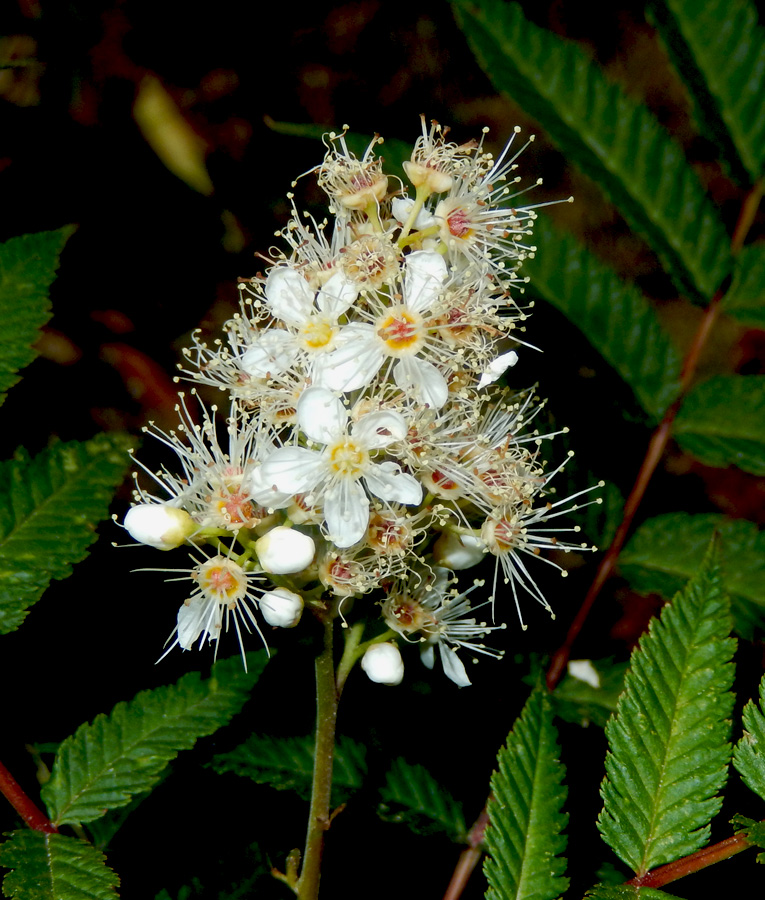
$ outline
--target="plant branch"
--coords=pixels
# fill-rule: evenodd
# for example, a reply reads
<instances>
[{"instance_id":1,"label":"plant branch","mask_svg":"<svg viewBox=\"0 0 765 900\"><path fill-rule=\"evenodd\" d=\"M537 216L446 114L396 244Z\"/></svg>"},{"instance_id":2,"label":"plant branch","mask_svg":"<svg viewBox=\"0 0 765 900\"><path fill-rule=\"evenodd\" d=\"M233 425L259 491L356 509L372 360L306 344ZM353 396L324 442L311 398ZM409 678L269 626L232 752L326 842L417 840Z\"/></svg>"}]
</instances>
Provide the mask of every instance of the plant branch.
<instances>
[{"instance_id":1,"label":"plant branch","mask_svg":"<svg viewBox=\"0 0 765 900\"><path fill-rule=\"evenodd\" d=\"M29 827L34 830L47 833L55 833L58 829L30 799L3 764L0 761L0 791L6 798Z\"/></svg>"},{"instance_id":2,"label":"plant branch","mask_svg":"<svg viewBox=\"0 0 765 900\"><path fill-rule=\"evenodd\" d=\"M658 888L737 854L753 846L742 833L733 836L715 844L702 849L690 855L660 867L630 880L626 884L641 887Z\"/></svg>"}]
</instances>

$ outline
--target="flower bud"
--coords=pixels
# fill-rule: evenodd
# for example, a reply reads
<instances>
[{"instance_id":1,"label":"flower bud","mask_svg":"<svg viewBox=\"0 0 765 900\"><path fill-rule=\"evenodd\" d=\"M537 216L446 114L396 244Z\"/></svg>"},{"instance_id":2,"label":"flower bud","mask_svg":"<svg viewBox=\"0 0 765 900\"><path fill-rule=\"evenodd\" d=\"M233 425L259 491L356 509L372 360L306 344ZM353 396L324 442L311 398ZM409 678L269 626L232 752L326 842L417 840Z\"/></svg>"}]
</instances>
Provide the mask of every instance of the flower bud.
<instances>
[{"instance_id":1,"label":"flower bud","mask_svg":"<svg viewBox=\"0 0 765 900\"><path fill-rule=\"evenodd\" d=\"M168 550L179 546L197 530L197 525L188 513L181 509L160 503L144 503L132 507L127 513L123 525L134 540L161 550Z\"/></svg>"},{"instance_id":2,"label":"flower bud","mask_svg":"<svg viewBox=\"0 0 765 900\"><path fill-rule=\"evenodd\" d=\"M392 643L378 643L372 645L363 656L361 663L362 668L373 682L391 685L397 685L403 680L404 667L400 652L396 644Z\"/></svg>"},{"instance_id":3,"label":"flower bud","mask_svg":"<svg viewBox=\"0 0 765 900\"><path fill-rule=\"evenodd\" d=\"M469 568L479 563L483 558L486 552L486 547L481 539L471 535L459 535L449 531L444 531L435 543L433 550L433 558L436 564L454 570L461 570Z\"/></svg>"},{"instance_id":4,"label":"flower bud","mask_svg":"<svg viewBox=\"0 0 765 900\"><path fill-rule=\"evenodd\" d=\"M259 608L264 619L270 626L285 628L291 628L297 625L300 620L304 606L303 598L298 594L285 588L277 588L273 591L264 593L259 602Z\"/></svg>"},{"instance_id":5,"label":"flower bud","mask_svg":"<svg viewBox=\"0 0 765 900\"><path fill-rule=\"evenodd\" d=\"M260 564L266 572L273 574L291 574L299 572L308 567L313 560L315 552L315 546L312 538L292 528L284 526L277 526L256 541L255 548Z\"/></svg>"}]
</instances>

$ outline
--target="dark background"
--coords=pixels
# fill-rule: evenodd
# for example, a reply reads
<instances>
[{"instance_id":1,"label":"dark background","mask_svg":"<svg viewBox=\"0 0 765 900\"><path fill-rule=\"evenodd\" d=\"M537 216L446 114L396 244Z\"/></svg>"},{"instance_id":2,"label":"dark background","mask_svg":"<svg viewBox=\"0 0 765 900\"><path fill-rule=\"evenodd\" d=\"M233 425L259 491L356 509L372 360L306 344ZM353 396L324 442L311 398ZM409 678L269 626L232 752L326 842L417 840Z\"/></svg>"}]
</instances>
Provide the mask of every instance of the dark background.
<instances>
[{"instance_id":1,"label":"dark background","mask_svg":"<svg viewBox=\"0 0 765 900\"><path fill-rule=\"evenodd\" d=\"M82 440L106 428L138 432L149 419L168 429L175 421L172 375L191 331L201 323L212 331L236 308L236 277L253 275L289 212L284 196L295 177L320 162L323 151L318 139L281 133L272 123L326 126L414 141L421 113L452 126L455 140L468 140L490 125L490 145L499 150L515 123L539 135L520 161L528 182L544 177L532 200L577 197L551 213L650 295L678 344L687 345L699 314L678 298L653 257L591 183L569 168L538 125L496 91L476 63L446 4L363 1L298 11L294 4L213 3L200 15L183 2L43 2L16 0L0 11L0 58L25 62L0 74L0 238L75 224L52 293L54 316L38 348L41 355L5 401L0 439L4 458L20 443L37 453L51 437ZM439 837L414 838L403 826L380 822L375 810L385 770L396 755L426 766L462 801L468 823L481 811L495 755L529 691L524 681L535 660L557 648L594 572L592 559L579 559L568 580L539 578L558 616L556 623L528 603L524 634L513 619L498 639L508 656L470 669L473 687L461 690L411 659L401 688L384 689L354 672L341 706L340 730L368 745L370 783L335 821L327 842L324 897L442 896L460 849ZM26 743L59 741L88 719L146 687L172 682L190 669L209 667L209 655L174 653L154 667L183 597L182 585L164 585L160 573L131 573L142 566L184 567L185 559L132 547L113 551L125 535L108 521L94 550L69 581L54 584L17 633L2 638L0 756L33 797L38 789ZM251 730L292 736L312 730L312 623L269 639L279 652L237 724L202 743L199 756L181 755L170 778L141 806L111 843L109 861L123 879L122 896L130 900L199 880L194 896L217 897L212 885L237 884L258 861L248 847L259 840L265 866L283 866L286 851L302 844L306 807L295 796L213 773L198 762L234 745ZM629 391L561 315L539 305L527 335L545 354L525 353L512 375L520 388L537 382L555 421L571 426L570 442L583 466L579 487L605 477L627 493L650 434ZM720 172L704 136L693 132L685 99L638 2L603 6L563 1L523 5L536 22L581 43L680 139L731 228L743 193ZM646 499L644 514L674 510L721 511L763 521L763 481L731 471L707 470L672 447ZM594 829L605 744L601 731L564 725L562 731L570 794L573 897L589 886L601 861L614 860ZM150 78L199 143L196 165L207 170L213 190L201 192L166 168L137 122L133 107ZM640 602L615 578L603 596L574 655L624 658L657 598ZM721 321L702 364L701 372L761 372L765 336ZM320 209L321 196L308 176L295 187L300 208ZM729 862L723 875L697 876L679 889L693 898L733 871ZM254 894L287 898L288 891L265 876ZM13 811L0 806L0 829L17 827ZM126 483L113 505L121 517L130 499ZM485 886L478 872L465 897L481 897ZM155 466L160 458L147 440L140 458ZM742 801L734 810L762 817Z\"/></svg>"}]
</instances>

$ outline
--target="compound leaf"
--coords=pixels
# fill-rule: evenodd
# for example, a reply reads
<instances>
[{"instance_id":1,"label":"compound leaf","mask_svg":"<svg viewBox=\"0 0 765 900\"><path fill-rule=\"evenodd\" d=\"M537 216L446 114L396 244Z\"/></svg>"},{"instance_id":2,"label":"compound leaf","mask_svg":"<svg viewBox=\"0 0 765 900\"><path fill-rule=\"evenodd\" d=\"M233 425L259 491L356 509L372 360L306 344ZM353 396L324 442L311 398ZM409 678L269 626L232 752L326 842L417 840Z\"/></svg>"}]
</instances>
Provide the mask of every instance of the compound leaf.
<instances>
[{"instance_id":1,"label":"compound leaf","mask_svg":"<svg viewBox=\"0 0 765 900\"><path fill-rule=\"evenodd\" d=\"M118 703L109 715L100 715L90 724L83 724L73 735L62 742L52 768L51 777L41 792L51 819L57 824L87 822L98 818L108 811L128 804L134 796L152 789L169 762L182 750L191 748L198 738L212 733L227 723L246 701L267 660L265 650L248 654L248 673L243 670L241 658L222 661L213 666L210 678L202 680L198 672L188 673L175 684L141 692L131 701Z\"/></svg>"},{"instance_id":2,"label":"compound leaf","mask_svg":"<svg viewBox=\"0 0 765 900\"><path fill-rule=\"evenodd\" d=\"M600 789L605 803L597 824L603 837L621 859L638 874L691 853L703 846L709 838L709 822L723 803L719 793L725 782L730 754L730 716L734 700L732 692L734 640L728 636L732 624L727 596L723 593L718 547L712 542L699 572L651 624L633 654L615 715L605 728L609 746L606 761L606 776Z\"/></svg>"},{"instance_id":3,"label":"compound leaf","mask_svg":"<svg viewBox=\"0 0 765 900\"><path fill-rule=\"evenodd\" d=\"M534 239L537 250L535 257L524 262L524 273L530 277L529 292L541 297L563 313L582 331L590 342L629 385L644 410L658 420L678 394L681 363L681 357L660 324L651 305L635 287L621 280L611 268L602 263L573 237L555 228L543 215L535 222Z\"/></svg>"},{"instance_id":4,"label":"compound leaf","mask_svg":"<svg viewBox=\"0 0 765 900\"><path fill-rule=\"evenodd\" d=\"M48 291L57 271L60 254L73 229L69 227L53 231L31 234L13 238L0 245L0 320L2 324L0 331L0 406L4 401L7 390L20 380L16 373L31 362L37 354L33 346L39 337L39 329L47 323L51 315Z\"/></svg>"},{"instance_id":5,"label":"compound leaf","mask_svg":"<svg viewBox=\"0 0 765 900\"><path fill-rule=\"evenodd\" d=\"M433 777L423 766L409 764L399 757L393 764L386 777L386 782L381 791L383 801L379 809L380 816L389 821L404 822L416 832L421 834L446 833L453 839L459 841L464 839L466 828L461 806Z\"/></svg>"},{"instance_id":6,"label":"compound leaf","mask_svg":"<svg viewBox=\"0 0 765 900\"><path fill-rule=\"evenodd\" d=\"M104 855L87 842L60 834L24 830L9 833L9 839L0 846L0 864L10 870L3 879L4 896L18 900L116 900L119 878L106 864Z\"/></svg>"},{"instance_id":7,"label":"compound leaf","mask_svg":"<svg viewBox=\"0 0 765 900\"><path fill-rule=\"evenodd\" d=\"M486 900L553 900L568 888L568 878L564 876L566 839L562 832L569 817L561 811L567 792L562 782L565 770L559 759L559 750L550 697L542 687L533 691L498 756L498 767L491 779L492 795L488 803L489 825L484 836L488 856L483 866L489 884Z\"/></svg>"},{"instance_id":8,"label":"compound leaf","mask_svg":"<svg viewBox=\"0 0 765 900\"><path fill-rule=\"evenodd\" d=\"M496 86L542 124L567 157L598 183L636 231L641 234L666 263L669 272L681 286L702 298L710 298L729 270L729 239L695 172L688 166L681 147L663 129L644 106L628 97L618 85L609 81L600 67L590 60L582 48L526 21L517 3L505 3L500 0L455 0L452 5L477 59Z\"/></svg>"},{"instance_id":9,"label":"compound leaf","mask_svg":"<svg viewBox=\"0 0 765 900\"><path fill-rule=\"evenodd\" d=\"M56 443L33 458L20 448L13 459L0 463L0 633L8 633L18 627L26 616L26 610L39 599L51 580L65 578L70 574L72 565L85 557L88 548L96 539L95 525L106 516L115 489L122 480L129 461L128 452L131 441L126 435L104 434L86 442Z\"/></svg>"},{"instance_id":10,"label":"compound leaf","mask_svg":"<svg viewBox=\"0 0 765 900\"><path fill-rule=\"evenodd\" d=\"M744 731L743 735L735 747L733 761L735 767L741 775L746 785L765 800L765 717L761 711L765 706L765 677L760 681L759 692L760 703L759 708L754 701L749 701L744 709L742 718Z\"/></svg>"}]
</instances>

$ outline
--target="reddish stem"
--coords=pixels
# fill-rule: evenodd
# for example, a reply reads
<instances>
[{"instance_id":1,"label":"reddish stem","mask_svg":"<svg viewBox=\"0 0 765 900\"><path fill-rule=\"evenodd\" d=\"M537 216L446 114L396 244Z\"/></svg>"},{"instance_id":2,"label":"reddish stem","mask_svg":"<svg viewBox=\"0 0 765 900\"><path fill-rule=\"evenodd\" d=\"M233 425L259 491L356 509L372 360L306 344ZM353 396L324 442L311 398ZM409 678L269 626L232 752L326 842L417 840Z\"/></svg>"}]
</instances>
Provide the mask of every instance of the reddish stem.
<instances>
[{"instance_id":1,"label":"reddish stem","mask_svg":"<svg viewBox=\"0 0 765 900\"><path fill-rule=\"evenodd\" d=\"M658 888L737 854L753 846L746 838L744 834L738 834L700 850L688 856L631 879L627 884L642 887Z\"/></svg>"},{"instance_id":2,"label":"reddish stem","mask_svg":"<svg viewBox=\"0 0 765 900\"><path fill-rule=\"evenodd\" d=\"M30 799L3 764L0 761L0 791L8 800L27 825L34 830L49 833L57 833L57 828Z\"/></svg>"}]
</instances>

